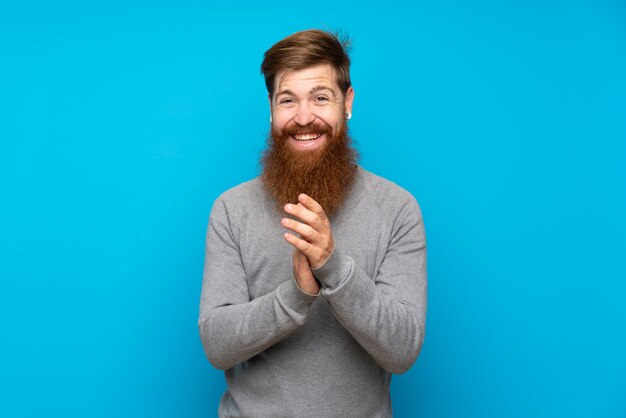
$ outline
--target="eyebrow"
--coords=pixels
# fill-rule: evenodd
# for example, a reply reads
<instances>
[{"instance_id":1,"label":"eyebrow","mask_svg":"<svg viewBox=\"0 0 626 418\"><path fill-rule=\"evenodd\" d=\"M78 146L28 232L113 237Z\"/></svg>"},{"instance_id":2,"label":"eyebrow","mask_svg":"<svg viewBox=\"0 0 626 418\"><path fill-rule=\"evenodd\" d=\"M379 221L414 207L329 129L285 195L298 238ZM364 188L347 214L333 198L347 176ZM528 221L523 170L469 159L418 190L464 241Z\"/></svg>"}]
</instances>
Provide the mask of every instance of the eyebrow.
<instances>
[{"instance_id":1,"label":"eyebrow","mask_svg":"<svg viewBox=\"0 0 626 418\"><path fill-rule=\"evenodd\" d=\"M310 92L311 93L318 92L316 91L326 90L330 91L333 95L334 96L336 96L336 92L331 88L326 86L320 85L313 87Z\"/></svg>"},{"instance_id":2,"label":"eyebrow","mask_svg":"<svg viewBox=\"0 0 626 418\"><path fill-rule=\"evenodd\" d=\"M336 96L336 92L331 88L323 85L319 85L312 87L309 93L312 93L323 90L327 90L331 92L333 96ZM288 95L295 96L295 94L290 90L289 91L288 89L277 92L274 97L277 97L281 95Z\"/></svg>"}]
</instances>

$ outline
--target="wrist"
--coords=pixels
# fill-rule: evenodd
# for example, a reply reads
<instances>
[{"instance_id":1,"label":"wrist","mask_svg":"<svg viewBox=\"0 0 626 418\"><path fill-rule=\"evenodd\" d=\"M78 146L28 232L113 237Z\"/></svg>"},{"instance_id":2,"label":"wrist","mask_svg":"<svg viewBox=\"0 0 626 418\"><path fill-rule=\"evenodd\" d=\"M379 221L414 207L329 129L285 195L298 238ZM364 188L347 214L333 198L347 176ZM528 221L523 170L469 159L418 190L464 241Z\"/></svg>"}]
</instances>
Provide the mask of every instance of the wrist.
<instances>
[{"instance_id":1,"label":"wrist","mask_svg":"<svg viewBox=\"0 0 626 418\"><path fill-rule=\"evenodd\" d=\"M312 280L299 280L296 274L295 269L292 273L294 282L299 290L307 295L312 296L319 296L321 292L321 285L317 278L313 277L312 276Z\"/></svg>"}]
</instances>

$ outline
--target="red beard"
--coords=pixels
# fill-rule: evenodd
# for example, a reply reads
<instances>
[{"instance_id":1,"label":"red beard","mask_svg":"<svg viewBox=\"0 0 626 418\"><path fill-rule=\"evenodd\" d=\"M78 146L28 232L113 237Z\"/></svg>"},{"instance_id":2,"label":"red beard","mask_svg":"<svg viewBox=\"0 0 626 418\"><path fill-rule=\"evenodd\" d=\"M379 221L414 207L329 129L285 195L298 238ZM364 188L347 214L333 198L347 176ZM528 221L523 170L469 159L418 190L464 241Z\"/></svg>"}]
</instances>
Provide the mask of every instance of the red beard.
<instances>
[{"instance_id":1,"label":"red beard","mask_svg":"<svg viewBox=\"0 0 626 418\"><path fill-rule=\"evenodd\" d=\"M264 151L261 161L263 171L261 177L265 187L276 200L278 208L282 212L284 205L288 203L296 203L299 194L304 193L316 200L323 208L327 216L330 216L340 208L352 185L356 172L358 155L356 151L351 145L351 140L347 133L347 127L345 122L333 136L331 127L323 123L314 123L305 127L297 125L290 126L280 131L273 128L268 139L268 149ZM327 142L316 149L310 150L298 150L289 145L289 135L308 132L317 132L325 134Z\"/></svg>"}]
</instances>

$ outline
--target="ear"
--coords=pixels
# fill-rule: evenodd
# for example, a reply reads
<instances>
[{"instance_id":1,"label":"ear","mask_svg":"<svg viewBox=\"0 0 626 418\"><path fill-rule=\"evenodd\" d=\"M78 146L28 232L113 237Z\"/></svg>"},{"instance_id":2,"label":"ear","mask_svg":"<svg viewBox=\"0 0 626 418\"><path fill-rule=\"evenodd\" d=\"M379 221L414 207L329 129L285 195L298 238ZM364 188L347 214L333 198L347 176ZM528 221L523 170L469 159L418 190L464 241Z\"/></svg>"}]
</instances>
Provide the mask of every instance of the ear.
<instances>
[{"instance_id":1,"label":"ear","mask_svg":"<svg viewBox=\"0 0 626 418\"><path fill-rule=\"evenodd\" d=\"M269 116L270 124L272 121L272 99L271 94L268 93L268 97L270 113L270 118Z\"/></svg>"},{"instance_id":2,"label":"ear","mask_svg":"<svg viewBox=\"0 0 626 418\"><path fill-rule=\"evenodd\" d=\"M351 85L347 91L344 98L344 106L345 112L347 112L352 113L352 109L354 97L354 90Z\"/></svg>"}]
</instances>

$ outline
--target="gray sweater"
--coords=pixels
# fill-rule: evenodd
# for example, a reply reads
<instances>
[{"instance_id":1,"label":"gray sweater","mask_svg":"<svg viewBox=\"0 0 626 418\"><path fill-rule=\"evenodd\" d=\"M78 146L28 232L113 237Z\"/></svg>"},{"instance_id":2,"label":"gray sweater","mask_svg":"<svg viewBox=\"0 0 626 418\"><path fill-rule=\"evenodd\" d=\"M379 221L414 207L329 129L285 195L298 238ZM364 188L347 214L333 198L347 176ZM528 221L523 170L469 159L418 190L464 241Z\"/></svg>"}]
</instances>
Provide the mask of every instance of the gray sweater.
<instances>
[{"instance_id":1,"label":"gray sweater","mask_svg":"<svg viewBox=\"0 0 626 418\"><path fill-rule=\"evenodd\" d=\"M286 215L277 210L274 201L266 194L259 177L224 192L214 203L209 220L199 322L201 339L207 357L216 368L224 370L228 386L219 406L219 417L391 417L390 390L391 373L403 373L416 361L424 337L426 305L426 247L423 220L417 201L400 187L359 167L355 182L342 207L330 220L336 249L326 263L313 272L323 287L320 296L312 296L300 291L292 275L292 247L281 237L285 231L279 220Z\"/></svg>"}]
</instances>

